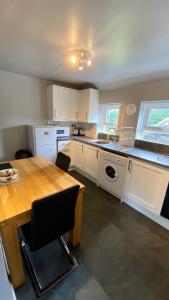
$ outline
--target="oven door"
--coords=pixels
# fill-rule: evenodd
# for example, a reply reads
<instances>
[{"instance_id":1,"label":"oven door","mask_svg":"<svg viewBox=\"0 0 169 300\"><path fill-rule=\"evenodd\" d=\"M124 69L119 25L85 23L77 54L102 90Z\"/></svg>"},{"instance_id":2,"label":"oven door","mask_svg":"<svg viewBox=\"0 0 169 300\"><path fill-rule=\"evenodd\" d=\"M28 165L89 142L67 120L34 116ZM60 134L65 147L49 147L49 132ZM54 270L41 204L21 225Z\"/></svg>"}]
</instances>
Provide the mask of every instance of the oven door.
<instances>
[{"instance_id":1,"label":"oven door","mask_svg":"<svg viewBox=\"0 0 169 300\"><path fill-rule=\"evenodd\" d=\"M104 171L105 175L108 180L113 182L118 180L119 175L117 167L112 163L107 163L104 168Z\"/></svg>"}]
</instances>

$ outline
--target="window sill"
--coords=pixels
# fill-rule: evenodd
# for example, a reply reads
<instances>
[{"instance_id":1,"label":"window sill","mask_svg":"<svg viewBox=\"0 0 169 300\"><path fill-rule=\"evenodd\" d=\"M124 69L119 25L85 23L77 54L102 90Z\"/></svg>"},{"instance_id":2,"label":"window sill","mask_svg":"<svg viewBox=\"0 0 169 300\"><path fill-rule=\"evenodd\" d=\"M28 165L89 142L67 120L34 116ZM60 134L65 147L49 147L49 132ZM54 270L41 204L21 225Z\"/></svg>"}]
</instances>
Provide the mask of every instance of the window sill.
<instances>
[{"instance_id":1,"label":"window sill","mask_svg":"<svg viewBox=\"0 0 169 300\"><path fill-rule=\"evenodd\" d=\"M160 144L151 142L143 141L145 140L140 140L136 139L135 142L135 147L138 148L151 151L160 153L165 154L169 154L169 147L168 145Z\"/></svg>"}]
</instances>

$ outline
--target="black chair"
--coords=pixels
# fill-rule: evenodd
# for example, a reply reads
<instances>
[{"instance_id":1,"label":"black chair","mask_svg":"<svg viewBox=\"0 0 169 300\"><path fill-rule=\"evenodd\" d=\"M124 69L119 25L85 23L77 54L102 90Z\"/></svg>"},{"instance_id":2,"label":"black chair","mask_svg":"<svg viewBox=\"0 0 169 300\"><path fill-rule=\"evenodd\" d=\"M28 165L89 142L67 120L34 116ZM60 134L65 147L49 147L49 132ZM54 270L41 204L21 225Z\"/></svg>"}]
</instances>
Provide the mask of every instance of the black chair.
<instances>
[{"instance_id":1,"label":"black chair","mask_svg":"<svg viewBox=\"0 0 169 300\"><path fill-rule=\"evenodd\" d=\"M33 157L33 155L30 151L23 149L18 150L15 154L15 158L17 159L21 159Z\"/></svg>"},{"instance_id":2,"label":"black chair","mask_svg":"<svg viewBox=\"0 0 169 300\"><path fill-rule=\"evenodd\" d=\"M75 223L75 210L76 202L79 190L79 185L77 185L58 193L38 201L34 201L32 205L31 222L24 225L20 228L21 242L21 247L29 270L38 295L39 297L52 287L62 280L74 269L78 266L78 265L75 259L71 254L62 236L64 234L69 231L74 227ZM64 250L61 252L66 258L69 264L69 268L53 280L53 279L43 287L38 278L34 266L32 262L33 255L35 255L37 251L43 247L48 244L56 239L60 250L60 244ZM52 245L52 251L53 249L53 243Z\"/></svg>"},{"instance_id":3,"label":"black chair","mask_svg":"<svg viewBox=\"0 0 169 300\"><path fill-rule=\"evenodd\" d=\"M56 160L55 165L62 169L63 171L68 172L68 171L70 164L71 160L70 157L61 152L58 152Z\"/></svg>"}]
</instances>

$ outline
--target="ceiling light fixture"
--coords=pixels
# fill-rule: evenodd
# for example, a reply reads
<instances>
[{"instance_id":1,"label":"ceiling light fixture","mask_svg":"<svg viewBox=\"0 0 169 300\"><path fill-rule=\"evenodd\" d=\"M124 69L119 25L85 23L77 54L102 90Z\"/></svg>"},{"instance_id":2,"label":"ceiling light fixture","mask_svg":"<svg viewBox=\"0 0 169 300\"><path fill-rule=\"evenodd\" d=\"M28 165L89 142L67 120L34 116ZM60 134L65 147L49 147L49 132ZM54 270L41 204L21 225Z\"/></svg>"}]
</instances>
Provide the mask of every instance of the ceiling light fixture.
<instances>
[{"instance_id":1,"label":"ceiling light fixture","mask_svg":"<svg viewBox=\"0 0 169 300\"><path fill-rule=\"evenodd\" d=\"M90 51L86 49L74 49L69 52L69 58L72 65L76 66L76 68L80 71L82 71L87 65L87 67L91 65L92 63L92 56Z\"/></svg>"}]
</instances>

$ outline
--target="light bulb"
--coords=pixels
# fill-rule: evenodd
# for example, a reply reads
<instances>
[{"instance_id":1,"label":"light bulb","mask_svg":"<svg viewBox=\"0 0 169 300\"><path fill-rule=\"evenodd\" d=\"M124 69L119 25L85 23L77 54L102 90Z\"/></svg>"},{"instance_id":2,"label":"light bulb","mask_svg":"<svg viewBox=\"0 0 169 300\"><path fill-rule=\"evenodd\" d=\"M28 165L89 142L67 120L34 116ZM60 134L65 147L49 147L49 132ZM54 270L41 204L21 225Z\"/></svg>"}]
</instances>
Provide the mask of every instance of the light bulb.
<instances>
[{"instance_id":1,"label":"light bulb","mask_svg":"<svg viewBox=\"0 0 169 300\"><path fill-rule=\"evenodd\" d=\"M91 62L90 58L87 62L87 65L90 66L92 62Z\"/></svg>"},{"instance_id":2,"label":"light bulb","mask_svg":"<svg viewBox=\"0 0 169 300\"><path fill-rule=\"evenodd\" d=\"M79 70L82 71L83 70L83 66L81 65L79 65Z\"/></svg>"},{"instance_id":3,"label":"light bulb","mask_svg":"<svg viewBox=\"0 0 169 300\"><path fill-rule=\"evenodd\" d=\"M77 59L78 58L74 55L73 54L70 58L71 63L74 64L76 63Z\"/></svg>"}]
</instances>

